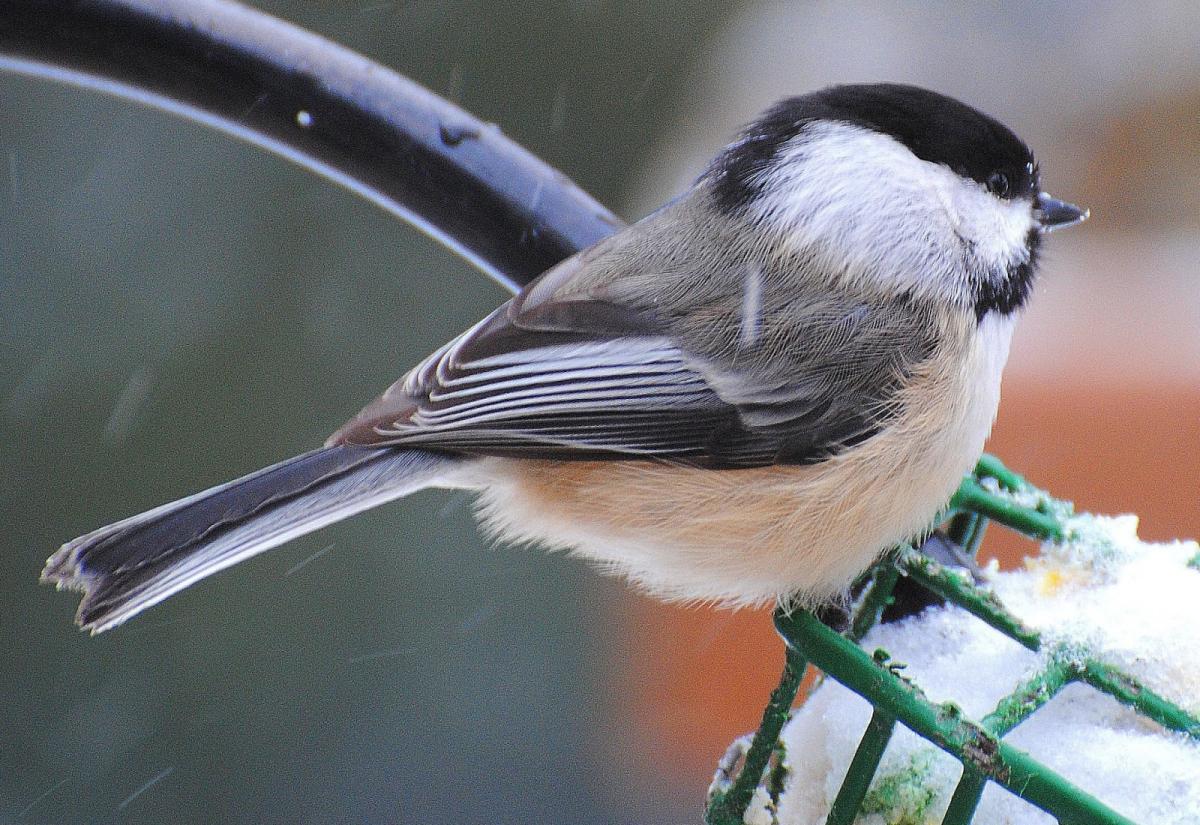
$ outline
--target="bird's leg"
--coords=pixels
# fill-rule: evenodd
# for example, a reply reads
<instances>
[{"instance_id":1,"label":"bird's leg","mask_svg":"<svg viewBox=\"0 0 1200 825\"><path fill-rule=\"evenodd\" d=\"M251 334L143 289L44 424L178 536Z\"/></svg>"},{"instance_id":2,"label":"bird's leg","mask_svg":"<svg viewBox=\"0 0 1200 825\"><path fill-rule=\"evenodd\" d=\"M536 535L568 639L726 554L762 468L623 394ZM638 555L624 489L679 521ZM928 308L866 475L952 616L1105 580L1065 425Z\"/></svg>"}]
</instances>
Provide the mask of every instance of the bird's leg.
<instances>
[{"instance_id":1,"label":"bird's leg","mask_svg":"<svg viewBox=\"0 0 1200 825\"><path fill-rule=\"evenodd\" d=\"M959 568L968 571L976 584L984 580L984 572L974 556L967 547L953 540L946 534L936 530L926 538L919 548L919 551L933 560L946 567Z\"/></svg>"}]
</instances>

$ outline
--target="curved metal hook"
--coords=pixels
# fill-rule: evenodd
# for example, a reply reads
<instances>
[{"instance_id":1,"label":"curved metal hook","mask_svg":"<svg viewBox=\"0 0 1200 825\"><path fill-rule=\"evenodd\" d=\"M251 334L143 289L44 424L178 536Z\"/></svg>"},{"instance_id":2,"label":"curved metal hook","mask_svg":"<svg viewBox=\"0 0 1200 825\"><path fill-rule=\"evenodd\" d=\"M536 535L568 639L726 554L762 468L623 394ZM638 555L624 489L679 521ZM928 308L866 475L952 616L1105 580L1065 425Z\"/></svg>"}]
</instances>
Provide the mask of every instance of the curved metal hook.
<instances>
[{"instance_id":1,"label":"curved metal hook","mask_svg":"<svg viewBox=\"0 0 1200 825\"><path fill-rule=\"evenodd\" d=\"M60 81L146 104L199 122L269 150L347 188L428 233L513 290L562 259L622 227L622 222L563 175L482 121L395 72L352 51L277 18L226 0L95 0L85 3L63 3L57 0L22 0L0 4L0 69Z\"/></svg>"}]
</instances>

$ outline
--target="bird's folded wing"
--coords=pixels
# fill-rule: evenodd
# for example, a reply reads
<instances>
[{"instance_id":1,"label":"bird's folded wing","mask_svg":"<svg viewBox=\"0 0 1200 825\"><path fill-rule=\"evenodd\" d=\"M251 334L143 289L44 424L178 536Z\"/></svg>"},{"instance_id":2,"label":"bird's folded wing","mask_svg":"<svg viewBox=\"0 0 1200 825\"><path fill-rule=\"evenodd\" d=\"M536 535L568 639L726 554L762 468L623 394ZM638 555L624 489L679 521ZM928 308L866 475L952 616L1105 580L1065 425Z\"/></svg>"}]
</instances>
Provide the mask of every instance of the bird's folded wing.
<instances>
[{"instance_id":1,"label":"bird's folded wing","mask_svg":"<svg viewBox=\"0 0 1200 825\"><path fill-rule=\"evenodd\" d=\"M767 283L751 341L738 326L745 321L723 316L702 300L692 302L692 315L668 317L605 292L570 289L578 265L571 259L420 364L332 437L330 443L419 446L482 454L585 459L654 457L720 467L817 462L877 432L895 412L896 392L912 365L927 355L928 334L921 313L902 303L884 304L815 288L779 303Z\"/></svg>"}]
</instances>

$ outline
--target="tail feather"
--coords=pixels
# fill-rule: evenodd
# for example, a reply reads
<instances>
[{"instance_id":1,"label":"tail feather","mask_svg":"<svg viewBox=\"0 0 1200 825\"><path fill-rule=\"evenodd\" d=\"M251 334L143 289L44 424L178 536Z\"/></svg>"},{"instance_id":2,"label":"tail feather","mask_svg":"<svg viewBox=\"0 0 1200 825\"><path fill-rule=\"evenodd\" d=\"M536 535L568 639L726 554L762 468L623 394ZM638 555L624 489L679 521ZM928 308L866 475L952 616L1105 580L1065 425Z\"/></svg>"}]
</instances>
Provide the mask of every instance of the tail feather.
<instances>
[{"instance_id":1,"label":"tail feather","mask_svg":"<svg viewBox=\"0 0 1200 825\"><path fill-rule=\"evenodd\" d=\"M47 562L41 580L85 593L76 620L94 634L111 628L204 577L285 542L366 509L403 496L436 481L454 458L424 451L339 445L311 451L228 483L104 527L65 544Z\"/></svg>"}]
</instances>

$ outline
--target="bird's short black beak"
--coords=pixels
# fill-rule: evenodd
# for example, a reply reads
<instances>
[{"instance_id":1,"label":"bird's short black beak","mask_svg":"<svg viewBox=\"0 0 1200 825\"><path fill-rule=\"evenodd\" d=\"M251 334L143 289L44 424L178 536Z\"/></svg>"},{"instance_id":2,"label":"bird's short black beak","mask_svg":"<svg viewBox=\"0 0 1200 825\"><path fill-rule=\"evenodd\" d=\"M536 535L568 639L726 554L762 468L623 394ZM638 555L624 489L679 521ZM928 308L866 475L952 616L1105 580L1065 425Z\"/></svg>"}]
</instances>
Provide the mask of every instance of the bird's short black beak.
<instances>
[{"instance_id":1,"label":"bird's short black beak","mask_svg":"<svg viewBox=\"0 0 1200 825\"><path fill-rule=\"evenodd\" d=\"M1090 211L1054 198L1045 192L1041 192L1037 195L1035 212L1039 222L1040 230L1044 233L1071 226L1081 223L1089 217Z\"/></svg>"}]
</instances>

